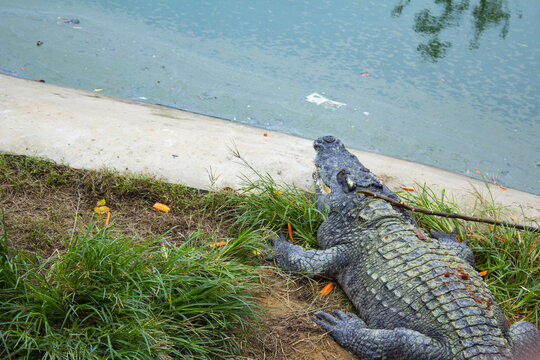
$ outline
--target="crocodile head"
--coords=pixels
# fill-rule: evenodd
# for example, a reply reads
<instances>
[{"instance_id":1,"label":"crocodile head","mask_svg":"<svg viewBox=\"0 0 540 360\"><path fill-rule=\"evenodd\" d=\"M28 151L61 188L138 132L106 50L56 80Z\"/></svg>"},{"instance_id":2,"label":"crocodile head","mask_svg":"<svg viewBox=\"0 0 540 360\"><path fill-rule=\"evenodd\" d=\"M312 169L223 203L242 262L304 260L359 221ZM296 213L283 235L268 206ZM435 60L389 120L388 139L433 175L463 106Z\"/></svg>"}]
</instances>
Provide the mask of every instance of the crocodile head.
<instances>
[{"instance_id":1,"label":"crocodile head","mask_svg":"<svg viewBox=\"0 0 540 360\"><path fill-rule=\"evenodd\" d=\"M365 167L364 167L354 155L348 151L340 140L332 136L324 136L314 141L314 147L316 151L315 164L316 169L313 175L317 193L317 207L321 210L327 208L331 208L336 204L341 204L345 205L354 201L353 199L360 197L355 191L362 190L368 190L379 194L383 189L383 185L381 181Z\"/></svg>"}]
</instances>

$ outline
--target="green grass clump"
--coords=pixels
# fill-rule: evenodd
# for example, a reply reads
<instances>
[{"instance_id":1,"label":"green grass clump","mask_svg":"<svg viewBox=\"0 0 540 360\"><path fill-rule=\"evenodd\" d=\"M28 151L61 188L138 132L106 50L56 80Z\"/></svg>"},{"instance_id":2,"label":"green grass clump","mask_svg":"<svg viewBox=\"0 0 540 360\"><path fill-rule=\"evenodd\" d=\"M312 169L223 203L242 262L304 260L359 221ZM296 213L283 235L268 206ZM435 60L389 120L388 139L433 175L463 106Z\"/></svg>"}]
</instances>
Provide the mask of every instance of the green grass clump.
<instances>
[{"instance_id":1,"label":"green grass clump","mask_svg":"<svg viewBox=\"0 0 540 360\"><path fill-rule=\"evenodd\" d=\"M473 251L475 256L477 270L486 272L485 280L508 319L512 321L523 319L530 321L538 325L540 320L540 255L539 233L497 225L489 225L416 213L418 222L425 228L449 232L456 226L460 240L466 240ZM428 186L416 186L416 191L400 194L409 205L437 211L456 213L466 213L471 216L500 220L511 217L508 209L498 206L491 195L485 198L478 197L474 208L465 212L449 199L445 198L444 190L439 197Z\"/></svg>"},{"instance_id":2,"label":"green grass clump","mask_svg":"<svg viewBox=\"0 0 540 360\"><path fill-rule=\"evenodd\" d=\"M241 229L252 227L266 229L273 232L283 232L287 235L289 222L295 240L299 240L309 246L317 246L316 233L319 226L322 222L322 214L315 206L315 195L287 184L277 184L270 175L257 173L257 177L254 181L244 177L243 185L238 193L229 195L228 211L226 215L234 217L235 226Z\"/></svg>"},{"instance_id":3,"label":"green grass clump","mask_svg":"<svg viewBox=\"0 0 540 360\"><path fill-rule=\"evenodd\" d=\"M110 228L90 225L86 231L73 237L66 252L46 260L29 257L8 248L6 231L0 237L0 357L10 359L168 359L179 358L200 359L223 358L239 352L237 337L257 318L253 297L249 295L259 278L253 268L241 264L220 248L212 248L195 233L179 246L169 245L166 239L142 240L124 236ZM232 249L241 247L238 242Z\"/></svg>"},{"instance_id":4,"label":"green grass clump","mask_svg":"<svg viewBox=\"0 0 540 360\"><path fill-rule=\"evenodd\" d=\"M254 228L275 233L287 233L290 227L293 237L309 247L317 245L316 234L319 226L323 220L323 215L316 207L316 194L299 189L295 185L285 184L278 184L269 173L263 174L252 167L241 155L237 148L232 148L232 154L254 175L254 179L247 176L242 177L242 184L239 191L226 194L226 210L220 214L233 219L233 227L241 231L250 228Z\"/></svg>"}]
</instances>

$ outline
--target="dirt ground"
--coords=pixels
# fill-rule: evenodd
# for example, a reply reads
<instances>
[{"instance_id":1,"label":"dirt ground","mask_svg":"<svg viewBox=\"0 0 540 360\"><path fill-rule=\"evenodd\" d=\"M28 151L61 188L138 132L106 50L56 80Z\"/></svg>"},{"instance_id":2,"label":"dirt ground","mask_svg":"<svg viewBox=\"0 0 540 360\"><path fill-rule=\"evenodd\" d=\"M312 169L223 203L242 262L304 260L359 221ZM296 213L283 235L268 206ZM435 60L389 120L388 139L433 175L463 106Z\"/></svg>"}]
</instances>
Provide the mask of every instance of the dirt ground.
<instances>
[{"instance_id":1,"label":"dirt ground","mask_svg":"<svg viewBox=\"0 0 540 360\"><path fill-rule=\"evenodd\" d=\"M154 203L169 201L159 196L164 190L150 187L144 183L131 182L127 185L112 175L93 175L88 172L55 166L51 177L50 169L22 175L16 168L0 172L0 208L5 214L4 219L10 245L46 257L65 249L65 244L72 234L90 221L98 200L107 199L107 204L111 209L111 222L117 230L130 234L135 234L142 238L161 235L175 227L168 235L172 240L180 241L191 232L200 231L209 235L226 236L227 224L217 214L211 194L193 191L188 191L180 196L181 200L172 206L172 212L164 214L151 208ZM334 342L331 337L318 328L310 318L316 310L347 309L347 300L340 290L336 289L323 299L319 292L330 280L322 279L293 278L268 265L265 290L258 294L258 302L262 306L263 328L250 335L243 355L250 359L296 359L300 360L357 359Z\"/></svg>"},{"instance_id":2,"label":"dirt ground","mask_svg":"<svg viewBox=\"0 0 540 360\"><path fill-rule=\"evenodd\" d=\"M250 337L249 342L257 351L247 354L256 359L284 359L317 360L339 359L350 360L358 359L339 346L333 339L322 331L311 319L316 310L330 311L335 308L348 309L344 295L339 291L326 298L321 298L319 290L329 281L325 280L319 281L303 278L293 278L278 272L268 274L273 285L270 290L259 295L259 304L265 308L264 313L265 330Z\"/></svg>"}]
</instances>

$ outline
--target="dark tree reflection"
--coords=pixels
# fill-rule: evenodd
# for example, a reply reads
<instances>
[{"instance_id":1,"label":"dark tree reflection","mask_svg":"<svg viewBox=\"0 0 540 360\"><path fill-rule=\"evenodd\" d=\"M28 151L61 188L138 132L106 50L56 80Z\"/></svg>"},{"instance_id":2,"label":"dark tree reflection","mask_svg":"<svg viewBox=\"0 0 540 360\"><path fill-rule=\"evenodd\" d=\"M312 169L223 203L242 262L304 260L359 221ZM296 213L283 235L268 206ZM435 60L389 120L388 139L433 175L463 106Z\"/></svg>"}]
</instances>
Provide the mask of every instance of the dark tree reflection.
<instances>
[{"instance_id":1,"label":"dark tree reflection","mask_svg":"<svg viewBox=\"0 0 540 360\"><path fill-rule=\"evenodd\" d=\"M443 30L459 26L464 14L471 13L474 30L474 34L469 46L472 50L480 47L480 40L484 31L493 27L503 26L500 35L504 39L509 31L510 13L507 11L506 0L480 0L471 8L471 0L433 0L441 9L435 14L429 9L425 9L415 14L414 21L414 30L419 33L425 36L426 42L418 45L417 49L424 59L433 62L437 61L445 56L452 43L448 41L441 40L441 34ZM392 16L399 17L403 12L406 6L410 4L411 0L401 0L392 11Z\"/></svg>"},{"instance_id":2,"label":"dark tree reflection","mask_svg":"<svg viewBox=\"0 0 540 360\"><path fill-rule=\"evenodd\" d=\"M503 5L504 0L495 0L489 1L485 0L481 0L479 5L475 7L472 13L474 18L475 34L473 39L470 44L470 48L478 48L481 36L484 31L485 30L491 27L496 27L502 24L500 35L504 40L509 30L510 16L509 12L502 9L507 7Z\"/></svg>"}]
</instances>

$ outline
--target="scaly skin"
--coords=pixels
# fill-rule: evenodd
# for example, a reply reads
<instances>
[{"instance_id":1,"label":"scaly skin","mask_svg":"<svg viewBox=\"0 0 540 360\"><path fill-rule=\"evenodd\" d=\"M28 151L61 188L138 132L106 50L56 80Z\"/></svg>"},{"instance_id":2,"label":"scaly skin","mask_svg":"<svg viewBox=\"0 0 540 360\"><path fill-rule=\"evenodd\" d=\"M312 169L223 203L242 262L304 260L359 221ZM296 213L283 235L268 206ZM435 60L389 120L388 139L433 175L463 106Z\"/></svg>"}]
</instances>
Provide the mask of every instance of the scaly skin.
<instances>
[{"instance_id":1,"label":"scaly skin","mask_svg":"<svg viewBox=\"0 0 540 360\"><path fill-rule=\"evenodd\" d=\"M403 360L506 359L533 360L540 354L540 335L534 325L526 322L519 322L510 327L488 288L474 268L474 259L467 245L456 240L455 234L435 233L423 240L413 232L416 225L410 214L381 199L356 194L356 190L366 190L397 199L397 195L392 192L336 139L327 135L313 142L317 153L315 163L317 170L314 174L319 209L328 209L328 215L318 231L319 250L308 251L283 239L273 240L278 266L290 271L333 276L357 309L359 316L336 310L333 315L318 311L315 321L346 349L364 360L385 359Z\"/></svg>"}]
</instances>

